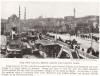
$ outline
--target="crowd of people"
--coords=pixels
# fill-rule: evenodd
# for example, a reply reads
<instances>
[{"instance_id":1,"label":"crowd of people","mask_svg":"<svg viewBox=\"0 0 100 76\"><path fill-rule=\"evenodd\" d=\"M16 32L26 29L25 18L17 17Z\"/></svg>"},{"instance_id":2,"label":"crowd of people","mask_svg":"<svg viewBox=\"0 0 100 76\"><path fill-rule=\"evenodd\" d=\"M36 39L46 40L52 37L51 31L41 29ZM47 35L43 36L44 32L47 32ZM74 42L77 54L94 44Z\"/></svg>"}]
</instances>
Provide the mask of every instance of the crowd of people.
<instances>
[{"instance_id":1,"label":"crowd of people","mask_svg":"<svg viewBox=\"0 0 100 76\"><path fill-rule=\"evenodd\" d=\"M80 37L85 39L86 37L87 39L91 38L96 41L99 41L99 37L93 36L89 35L91 34L87 35L82 34L81 36L80 34Z\"/></svg>"},{"instance_id":2,"label":"crowd of people","mask_svg":"<svg viewBox=\"0 0 100 76\"><path fill-rule=\"evenodd\" d=\"M69 45L70 49L77 49L88 54L90 54L94 56L99 57L99 51L98 50L94 50L93 47L88 47L90 48L86 49L82 47L80 46L82 45L78 45L78 43L75 39L71 40L65 40L65 43L64 41L60 36L57 40L58 40L67 44ZM89 36L85 35L81 35L82 38L89 38ZM51 37L53 36L48 36ZM94 36L93 35L93 37L94 37Z\"/></svg>"}]
</instances>

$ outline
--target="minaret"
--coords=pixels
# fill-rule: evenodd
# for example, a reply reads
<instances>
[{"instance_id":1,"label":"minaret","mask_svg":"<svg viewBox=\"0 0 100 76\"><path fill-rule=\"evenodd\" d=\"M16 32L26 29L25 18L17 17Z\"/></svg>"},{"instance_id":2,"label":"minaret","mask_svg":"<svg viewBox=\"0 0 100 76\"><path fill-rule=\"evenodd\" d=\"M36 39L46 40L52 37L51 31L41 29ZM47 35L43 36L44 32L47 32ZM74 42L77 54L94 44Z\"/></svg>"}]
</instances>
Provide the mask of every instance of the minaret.
<instances>
[{"instance_id":1,"label":"minaret","mask_svg":"<svg viewBox=\"0 0 100 76\"><path fill-rule=\"evenodd\" d=\"M26 7L23 9L25 9L24 14L24 20L26 20Z\"/></svg>"},{"instance_id":2,"label":"minaret","mask_svg":"<svg viewBox=\"0 0 100 76\"><path fill-rule=\"evenodd\" d=\"M20 11L20 5L19 8L19 20L20 18L20 14L21 16Z\"/></svg>"},{"instance_id":3,"label":"minaret","mask_svg":"<svg viewBox=\"0 0 100 76\"><path fill-rule=\"evenodd\" d=\"M74 19L76 16L76 9L74 7Z\"/></svg>"},{"instance_id":4,"label":"minaret","mask_svg":"<svg viewBox=\"0 0 100 76\"><path fill-rule=\"evenodd\" d=\"M76 9L74 7L74 27L76 27ZM76 35L77 37L78 33L77 31L76 33L77 30L75 28Z\"/></svg>"},{"instance_id":5,"label":"minaret","mask_svg":"<svg viewBox=\"0 0 100 76\"><path fill-rule=\"evenodd\" d=\"M20 34L21 29L20 22L20 14L21 16L20 11L21 13L20 8L20 4L19 7L19 25L18 29L20 30L18 30Z\"/></svg>"}]
</instances>

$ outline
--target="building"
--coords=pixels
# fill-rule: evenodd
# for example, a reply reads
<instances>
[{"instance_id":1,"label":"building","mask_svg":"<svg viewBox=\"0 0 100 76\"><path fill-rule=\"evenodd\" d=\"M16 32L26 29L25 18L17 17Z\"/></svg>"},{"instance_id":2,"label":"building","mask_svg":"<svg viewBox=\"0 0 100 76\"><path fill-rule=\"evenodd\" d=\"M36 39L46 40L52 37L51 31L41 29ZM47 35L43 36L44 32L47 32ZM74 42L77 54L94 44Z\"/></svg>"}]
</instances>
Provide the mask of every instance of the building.
<instances>
[{"instance_id":1,"label":"building","mask_svg":"<svg viewBox=\"0 0 100 76\"><path fill-rule=\"evenodd\" d=\"M11 30L14 26L15 27L18 29L16 31L18 32L20 28L19 16L18 18L16 15L13 15L9 17L7 21L6 27L6 31L9 32L11 32Z\"/></svg>"},{"instance_id":2,"label":"building","mask_svg":"<svg viewBox=\"0 0 100 76\"><path fill-rule=\"evenodd\" d=\"M87 16L79 18L78 18L75 20L77 31L80 31L80 33L89 33L94 32L95 33L96 31L96 34L99 30L99 16L95 16L91 15L92 16Z\"/></svg>"}]
</instances>

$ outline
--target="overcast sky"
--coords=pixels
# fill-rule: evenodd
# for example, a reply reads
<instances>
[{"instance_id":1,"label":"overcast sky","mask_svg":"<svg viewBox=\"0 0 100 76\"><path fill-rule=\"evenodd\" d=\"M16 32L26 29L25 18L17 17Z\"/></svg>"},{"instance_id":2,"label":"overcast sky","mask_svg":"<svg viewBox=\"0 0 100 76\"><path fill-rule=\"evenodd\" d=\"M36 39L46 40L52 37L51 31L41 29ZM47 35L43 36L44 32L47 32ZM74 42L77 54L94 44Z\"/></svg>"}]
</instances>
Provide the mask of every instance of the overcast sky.
<instances>
[{"instance_id":1,"label":"overcast sky","mask_svg":"<svg viewBox=\"0 0 100 76\"><path fill-rule=\"evenodd\" d=\"M8 2L2 2L1 13L1 18L5 18L6 19L13 14L16 14L18 17L18 12L19 6L20 4L21 12L21 19L25 18L24 17L24 7L26 7L26 14L27 12L26 17L27 19L32 18L36 18L40 16L47 17L60 17L69 16L73 16L73 11L75 7L76 11L76 17L82 17L88 15L99 15L99 3L95 2L39 2L25 1L21 1L17 2L19 1L14 2L16 1L12 2L14 1L10 1Z\"/></svg>"}]
</instances>

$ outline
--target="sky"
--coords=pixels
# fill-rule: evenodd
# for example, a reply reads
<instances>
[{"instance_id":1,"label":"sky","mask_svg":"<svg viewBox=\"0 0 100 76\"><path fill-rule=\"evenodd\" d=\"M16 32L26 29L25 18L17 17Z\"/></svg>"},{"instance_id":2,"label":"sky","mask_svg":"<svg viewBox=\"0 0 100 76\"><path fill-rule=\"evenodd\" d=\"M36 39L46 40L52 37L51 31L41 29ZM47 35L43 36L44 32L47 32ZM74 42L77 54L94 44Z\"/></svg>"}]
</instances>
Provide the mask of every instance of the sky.
<instances>
[{"instance_id":1,"label":"sky","mask_svg":"<svg viewBox=\"0 0 100 76\"><path fill-rule=\"evenodd\" d=\"M8 19L8 17L9 17L14 14L16 14L18 16L19 5L20 5L21 13L21 19L25 18L24 17L24 9L26 6L26 18L28 19L32 18L36 18L40 16L47 17L53 17L58 18L66 16L72 16L74 15L73 11L75 7L76 11L76 17L81 17L89 15L99 15L99 3L97 2L58 2L54 1L50 2L44 1L46 2L40 2L40 1L38 2L34 1L36 2L30 1L2 1L1 6L1 18Z\"/></svg>"}]
</instances>

